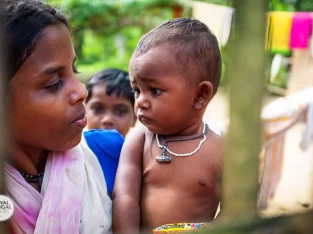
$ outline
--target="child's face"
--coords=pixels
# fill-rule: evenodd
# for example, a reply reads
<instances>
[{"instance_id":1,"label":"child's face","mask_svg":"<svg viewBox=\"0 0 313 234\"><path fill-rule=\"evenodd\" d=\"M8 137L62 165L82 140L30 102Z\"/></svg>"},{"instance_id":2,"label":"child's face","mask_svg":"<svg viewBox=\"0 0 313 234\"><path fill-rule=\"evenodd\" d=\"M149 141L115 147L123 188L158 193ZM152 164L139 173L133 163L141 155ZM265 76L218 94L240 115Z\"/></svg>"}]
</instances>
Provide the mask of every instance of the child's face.
<instances>
[{"instance_id":1,"label":"child's face","mask_svg":"<svg viewBox=\"0 0 313 234\"><path fill-rule=\"evenodd\" d=\"M181 70L177 65L177 61L174 55L170 53L168 47L157 47L152 49L145 54L137 58L132 57L129 68L131 84L135 95L135 112L139 121L143 123L150 131L164 135L173 134L183 130L195 121L194 109L193 107L196 96L196 85L192 85L182 74Z\"/></svg>"},{"instance_id":2,"label":"child's face","mask_svg":"<svg viewBox=\"0 0 313 234\"><path fill-rule=\"evenodd\" d=\"M50 26L43 30L42 35L38 41L33 52L25 61L9 83L10 92L9 99L9 115L13 139L15 143L28 148L30 152L35 149L54 150L67 150L75 146L80 142L83 129L86 125L87 120L85 116L85 112L83 102L87 95L87 91L74 74L76 69L74 63L76 55L73 48L69 31L62 23L58 25Z\"/></svg>"},{"instance_id":3,"label":"child's face","mask_svg":"<svg viewBox=\"0 0 313 234\"><path fill-rule=\"evenodd\" d=\"M106 89L105 84L100 84L102 85L97 85L92 88L92 96L86 105L86 110L88 122L88 129L116 129L125 137L130 128L134 125L135 121L135 116L132 104L127 98L121 96L117 96L114 92L110 96L106 94Z\"/></svg>"}]
</instances>

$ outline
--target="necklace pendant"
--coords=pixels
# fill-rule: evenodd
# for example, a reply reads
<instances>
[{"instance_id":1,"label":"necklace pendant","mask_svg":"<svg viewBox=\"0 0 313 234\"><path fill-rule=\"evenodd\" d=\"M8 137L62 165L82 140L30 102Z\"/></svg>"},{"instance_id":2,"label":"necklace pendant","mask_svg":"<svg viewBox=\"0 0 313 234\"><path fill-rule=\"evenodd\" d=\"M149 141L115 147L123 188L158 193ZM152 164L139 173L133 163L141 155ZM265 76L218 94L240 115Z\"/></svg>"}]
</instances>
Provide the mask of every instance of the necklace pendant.
<instances>
[{"instance_id":1,"label":"necklace pendant","mask_svg":"<svg viewBox=\"0 0 313 234\"><path fill-rule=\"evenodd\" d=\"M157 162L160 163L170 163L171 161L171 157L170 156L162 155L161 156L157 156L156 159Z\"/></svg>"}]
</instances>

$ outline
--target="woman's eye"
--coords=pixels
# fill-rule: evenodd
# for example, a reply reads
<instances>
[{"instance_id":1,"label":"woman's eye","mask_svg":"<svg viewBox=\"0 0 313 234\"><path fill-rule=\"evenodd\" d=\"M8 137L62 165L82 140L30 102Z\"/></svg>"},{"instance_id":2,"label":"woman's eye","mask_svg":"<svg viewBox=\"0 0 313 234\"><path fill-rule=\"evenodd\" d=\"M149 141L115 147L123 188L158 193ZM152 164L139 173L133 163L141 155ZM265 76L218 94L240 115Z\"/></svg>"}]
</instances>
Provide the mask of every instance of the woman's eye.
<instances>
[{"instance_id":1,"label":"woman's eye","mask_svg":"<svg viewBox=\"0 0 313 234\"><path fill-rule=\"evenodd\" d=\"M161 94L161 90L154 88L149 89L151 90L152 95L157 96Z\"/></svg>"},{"instance_id":2,"label":"woman's eye","mask_svg":"<svg viewBox=\"0 0 313 234\"><path fill-rule=\"evenodd\" d=\"M79 74L81 72L78 71L76 66L74 64L73 66L73 73L75 74Z\"/></svg>"},{"instance_id":3,"label":"woman's eye","mask_svg":"<svg viewBox=\"0 0 313 234\"><path fill-rule=\"evenodd\" d=\"M64 81L62 80L60 80L54 84L46 86L45 88L49 90L50 91L55 92L61 89L64 83Z\"/></svg>"}]
</instances>

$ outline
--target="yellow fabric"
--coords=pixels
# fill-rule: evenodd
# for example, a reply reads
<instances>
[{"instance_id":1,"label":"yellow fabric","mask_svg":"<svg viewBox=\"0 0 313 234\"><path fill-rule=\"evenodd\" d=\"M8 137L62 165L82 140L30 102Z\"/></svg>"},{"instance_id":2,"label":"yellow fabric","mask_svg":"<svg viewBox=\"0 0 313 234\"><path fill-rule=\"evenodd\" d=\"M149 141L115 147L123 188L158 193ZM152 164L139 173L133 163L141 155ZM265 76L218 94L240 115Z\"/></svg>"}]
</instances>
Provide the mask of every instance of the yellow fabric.
<instances>
[{"instance_id":1,"label":"yellow fabric","mask_svg":"<svg viewBox=\"0 0 313 234\"><path fill-rule=\"evenodd\" d=\"M269 17L268 21L269 25L269 37L268 36L269 40L268 46L272 51L283 52L289 51L290 47L289 46L289 42L291 29L291 25L293 14L292 12L269 12L268 17Z\"/></svg>"}]
</instances>

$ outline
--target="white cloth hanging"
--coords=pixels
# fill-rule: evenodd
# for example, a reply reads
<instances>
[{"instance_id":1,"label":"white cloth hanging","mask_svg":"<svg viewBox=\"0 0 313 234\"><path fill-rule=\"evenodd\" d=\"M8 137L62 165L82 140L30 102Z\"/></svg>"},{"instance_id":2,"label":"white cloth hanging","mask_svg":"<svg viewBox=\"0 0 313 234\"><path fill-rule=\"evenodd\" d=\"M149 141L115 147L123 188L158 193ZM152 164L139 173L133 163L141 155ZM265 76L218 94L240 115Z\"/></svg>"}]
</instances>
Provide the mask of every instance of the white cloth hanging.
<instances>
[{"instance_id":1,"label":"white cloth hanging","mask_svg":"<svg viewBox=\"0 0 313 234\"><path fill-rule=\"evenodd\" d=\"M233 8L220 5L206 3L204 2L192 1L193 13L193 17L197 19L206 24L216 37L219 43L224 47L228 41L231 29L232 21L234 10Z\"/></svg>"},{"instance_id":2,"label":"white cloth hanging","mask_svg":"<svg viewBox=\"0 0 313 234\"><path fill-rule=\"evenodd\" d=\"M230 34L231 30L231 28L233 20L234 9L229 7L223 7L224 9L224 14L223 12L224 17L222 30L221 41L221 45L224 46L226 45L229 39Z\"/></svg>"},{"instance_id":3,"label":"white cloth hanging","mask_svg":"<svg viewBox=\"0 0 313 234\"><path fill-rule=\"evenodd\" d=\"M307 120L306 127L301 140L300 147L303 151L306 151L310 145L313 141L313 102L312 102L308 104L307 116Z\"/></svg>"}]
</instances>

